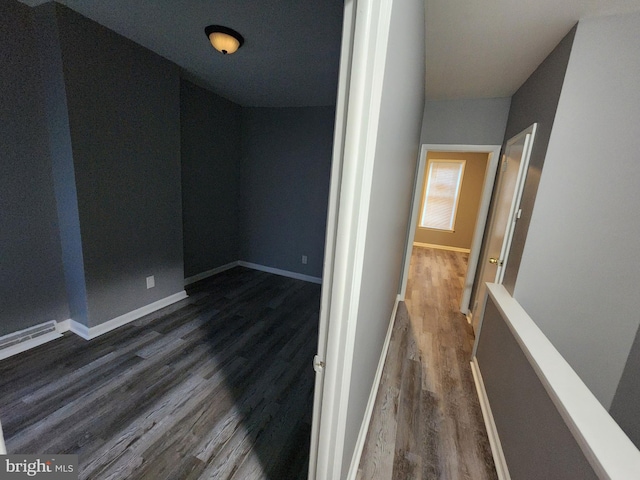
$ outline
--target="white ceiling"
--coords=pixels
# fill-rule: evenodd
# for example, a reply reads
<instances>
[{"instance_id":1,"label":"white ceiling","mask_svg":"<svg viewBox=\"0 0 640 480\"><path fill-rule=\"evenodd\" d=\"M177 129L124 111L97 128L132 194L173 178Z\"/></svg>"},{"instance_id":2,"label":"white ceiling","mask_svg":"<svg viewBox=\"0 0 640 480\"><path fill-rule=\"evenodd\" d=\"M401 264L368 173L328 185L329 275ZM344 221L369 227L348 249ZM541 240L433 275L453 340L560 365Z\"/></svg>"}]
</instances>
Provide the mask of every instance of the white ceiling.
<instances>
[{"instance_id":1,"label":"white ceiling","mask_svg":"<svg viewBox=\"0 0 640 480\"><path fill-rule=\"evenodd\" d=\"M169 59L197 77L219 94L243 106L294 106L329 105L335 102L340 43L343 0L292 1L288 0L269 0L260 2L241 0L59 0L65 5ZM426 0L426 91L428 99L499 97L512 95L578 20L586 17L640 10L640 0ZM224 56L211 49L203 29L210 24L221 24L238 30L245 38L245 45L234 55ZM32 7L46 0L21 0Z\"/></svg>"},{"instance_id":2,"label":"white ceiling","mask_svg":"<svg viewBox=\"0 0 640 480\"><path fill-rule=\"evenodd\" d=\"M640 0L426 0L426 90L428 99L504 97L514 93L576 23L582 18L640 10Z\"/></svg>"}]
</instances>

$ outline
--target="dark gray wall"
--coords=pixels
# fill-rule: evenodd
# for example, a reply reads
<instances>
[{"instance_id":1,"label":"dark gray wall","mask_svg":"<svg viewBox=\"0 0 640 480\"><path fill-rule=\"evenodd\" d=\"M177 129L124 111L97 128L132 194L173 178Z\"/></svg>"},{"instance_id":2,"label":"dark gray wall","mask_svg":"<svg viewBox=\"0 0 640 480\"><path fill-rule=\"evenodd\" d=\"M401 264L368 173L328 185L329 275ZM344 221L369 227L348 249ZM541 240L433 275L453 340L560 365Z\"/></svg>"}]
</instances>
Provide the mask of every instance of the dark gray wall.
<instances>
[{"instance_id":1,"label":"dark gray wall","mask_svg":"<svg viewBox=\"0 0 640 480\"><path fill-rule=\"evenodd\" d=\"M242 114L242 142L240 216L240 260L317 277L322 275L328 195L335 111L335 107L305 107L301 108L244 108ZM309 262L305 265L301 264L301 255L307 255Z\"/></svg>"},{"instance_id":2,"label":"dark gray wall","mask_svg":"<svg viewBox=\"0 0 640 480\"><path fill-rule=\"evenodd\" d=\"M610 409L610 413L622 429L638 448L640 448L640 377L638 373L640 365L640 328L639 328L634 341L619 383Z\"/></svg>"},{"instance_id":3,"label":"dark gray wall","mask_svg":"<svg viewBox=\"0 0 640 480\"><path fill-rule=\"evenodd\" d=\"M181 145L184 263L185 277L189 277L221 266L239 259L239 218L238 207L241 141L241 107L190 82L182 80L180 92L181 118Z\"/></svg>"},{"instance_id":4,"label":"dark gray wall","mask_svg":"<svg viewBox=\"0 0 640 480\"><path fill-rule=\"evenodd\" d=\"M65 292L52 176L42 92L42 82L38 66L37 37L33 29L33 14L31 9L13 0L0 0L0 64L0 155L0 336L50 320L64 320L70 317Z\"/></svg>"},{"instance_id":5,"label":"dark gray wall","mask_svg":"<svg viewBox=\"0 0 640 480\"><path fill-rule=\"evenodd\" d=\"M477 352L477 359L511 478L521 480L537 480L596 479L597 477L549 396L493 302L490 296L487 301Z\"/></svg>"},{"instance_id":6,"label":"dark gray wall","mask_svg":"<svg viewBox=\"0 0 640 480\"><path fill-rule=\"evenodd\" d=\"M424 110L421 135L421 144L428 144L491 145L502 145L510 104L510 98L505 98L465 99L434 101L426 101Z\"/></svg>"},{"instance_id":7,"label":"dark gray wall","mask_svg":"<svg viewBox=\"0 0 640 480\"><path fill-rule=\"evenodd\" d=\"M521 202L522 214L516 225L503 281L505 288L513 295L516 279L520 265L543 166L569 59L576 30L574 27L512 97L505 135L505 142L532 124L537 122L538 126L531 153L529 165Z\"/></svg>"},{"instance_id":8,"label":"dark gray wall","mask_svg":"<svg viewBox=\"0 0 640 480\"><path fill-rule=\"evenodd\" d=\"M58 4L57 10L74 164L89 312L88 325L93 326L183 290L183 270L180 161L179 70L175 65L132 42ZM145 278L155 274L155 288L147 290Z\"/></svg>"}]
</instances>

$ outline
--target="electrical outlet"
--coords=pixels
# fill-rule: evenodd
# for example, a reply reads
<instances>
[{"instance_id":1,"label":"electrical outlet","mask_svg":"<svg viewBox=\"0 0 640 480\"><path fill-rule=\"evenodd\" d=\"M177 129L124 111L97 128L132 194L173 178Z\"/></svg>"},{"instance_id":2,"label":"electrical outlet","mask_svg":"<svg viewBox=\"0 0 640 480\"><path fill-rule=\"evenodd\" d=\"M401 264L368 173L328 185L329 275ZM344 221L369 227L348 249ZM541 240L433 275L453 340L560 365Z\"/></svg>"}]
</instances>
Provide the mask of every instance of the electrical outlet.
<instances>
[{"instance_id":1,"label":"electrical outlet","mask_svg":"<svg viewBox=\"0 0 640 480\"><path fill-rule=\"evenodd\" d=\"M306 255L302 255L302 264L307 264L308 258Z\"/></svg>"},{"instance_id":2,"label":"electrical outlet","mask_svg":"<svg viewBox=\"0 0 640 480\"><path fill-rule=\"evenodd\" d=\"M147 289L149 289L155 287L155 277L152 275L146 277L146 281Z\"/></svg>"}]
</instances>

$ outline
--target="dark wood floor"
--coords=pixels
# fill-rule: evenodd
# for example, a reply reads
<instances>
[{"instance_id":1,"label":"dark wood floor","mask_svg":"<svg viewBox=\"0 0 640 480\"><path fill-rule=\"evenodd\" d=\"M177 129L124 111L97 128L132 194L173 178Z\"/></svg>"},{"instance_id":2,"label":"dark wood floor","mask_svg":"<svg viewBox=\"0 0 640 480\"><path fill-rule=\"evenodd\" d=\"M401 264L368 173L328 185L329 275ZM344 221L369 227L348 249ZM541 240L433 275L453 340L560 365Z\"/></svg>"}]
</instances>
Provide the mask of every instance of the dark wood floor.
<instances>
[{"instance_id":1,"label":"dark wood floor","mask_svg":"<svg viewBox=\"0 0 640 480\"><path fill-rule=\"evenodd\" d=\"M467 254L448 251L413 247L406 301L400 304L367 437L357 476L357 480L459 479L480 480L497 478L488 440L475 390L469 363L473 336L465 317L458 310L467 263Z\"/></svg>"},{"instance_id":2,"label":"dark wood floor","mask_svg":"<svg viewBox=\"0 0 640 480\"><path fill-rule=\"evenodd\" d=\"M80 478L92 479L301 479L307 476L313 382L312 356L316 350L320 286L239 267L195 285L189 292L189 298L89 342L69 333L63 338L0 362L0 414L9 453L50 453L79 455Z\"/></svg>"}]
</instances>

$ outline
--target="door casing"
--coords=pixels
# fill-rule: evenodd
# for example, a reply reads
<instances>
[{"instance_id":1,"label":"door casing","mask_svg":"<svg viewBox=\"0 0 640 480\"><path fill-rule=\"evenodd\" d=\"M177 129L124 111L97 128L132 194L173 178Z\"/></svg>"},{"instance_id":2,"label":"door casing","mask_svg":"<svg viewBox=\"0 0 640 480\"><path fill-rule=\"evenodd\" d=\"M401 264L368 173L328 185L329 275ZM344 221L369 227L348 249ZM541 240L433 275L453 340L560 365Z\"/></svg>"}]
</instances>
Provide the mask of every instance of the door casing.
<instances>
[{"instance_id":1,"label":"door casing","mask_svg":"<svg viewBox=\"0 0 640 480\"><path fill-rule=\"evenodd\" d=\"M334 276L334 266L338 225L338 215L345 143L347 117L355 25L356 5L355 0L346 0L344 8L342 39L336 108L330 189L329 196L323 270L323 279L319 320L317 355L314 359L315 378L308 480L324 477L332 467L332 461L326 447L321 447L320 435L324 396L330 397L337 394L334 388L328 388L325 393L325 368L329 338L329 322ZM325 407L325 423L331 423L332 412L327 412ZM324 457L318 470L318 453L322 448ZM316 361L323 365L316 369Z\"/></svg>"}]
</instances>

